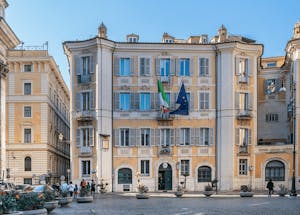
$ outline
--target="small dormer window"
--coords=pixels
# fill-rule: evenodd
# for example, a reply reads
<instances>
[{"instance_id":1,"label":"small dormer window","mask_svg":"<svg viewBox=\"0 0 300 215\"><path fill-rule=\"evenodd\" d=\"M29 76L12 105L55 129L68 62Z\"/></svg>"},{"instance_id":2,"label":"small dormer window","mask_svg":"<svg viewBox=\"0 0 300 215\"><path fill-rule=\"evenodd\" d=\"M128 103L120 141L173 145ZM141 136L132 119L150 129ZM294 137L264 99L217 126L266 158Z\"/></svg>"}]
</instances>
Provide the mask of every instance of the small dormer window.
<instances>
[{"instance_id":1,"label":"small dormer window","mask_svg":"<svg viewBox=\"0 0 300 215\"><path fill-rule=\"evenodd\" d=\"M129 37L129 42L133 43L137 42L137 38L135 37Z\"/></svg>"},{"instance_id":2,"label":"small dormer window","mask_svg":"<svg viewBox=\"0 0 300 215\"><path fill-rule=\"evenodd\" d=\"M173 40L171 39L165 39L165 43L173 43Z\"/></svg>"}]
</instances>

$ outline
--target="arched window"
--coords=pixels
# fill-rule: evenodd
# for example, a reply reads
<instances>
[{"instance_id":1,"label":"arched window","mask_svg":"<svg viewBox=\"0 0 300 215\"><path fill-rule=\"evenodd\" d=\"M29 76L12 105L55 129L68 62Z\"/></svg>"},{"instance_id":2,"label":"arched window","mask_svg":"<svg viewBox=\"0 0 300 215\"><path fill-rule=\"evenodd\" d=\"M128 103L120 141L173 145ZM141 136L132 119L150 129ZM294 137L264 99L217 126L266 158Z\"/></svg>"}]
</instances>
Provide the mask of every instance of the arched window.
<instances>
[{"instance_id":1,"label":"arched window","mask_svg":"<svg viewBox=\"0 0 300 215\"><path fill-rule=\"evenodd\" d=\"M30 157L26 157L25 160L25 171L31 171L31 158Z\"/></svg>"},{"instance_id":2,"label":"arched window","mask_svg":"<svg viewBox=\"0 0 300 215\"><path fill-rule=\"evenodd\" d=\"M211 168L207 166L202 166L198 168L198 182L211 182Z\"/></svg>"},{"instance_id":3,"label":"arched window","mask_svg":"<svg viewBox=\"0 0 300 215\"><path fill-rule=\"evenodd\" d=\"M118 184L132 184L132 173L131 169L127 168L121 168L123 169L119 169L118 174Z\"/></svg>"},{"instance_id":4,"label":"arched window","mask_svg":"<svg viewBox=\"0 0 300 215\"><path fill-rule=\"evenodd\" d=\"M271 179L274 181L284 181L285 179L285 167L283 162L277 160L273 160L273 161L268 162L265 169L265 179L267 182L270 178Z\"/></svg>"}]
</instances>

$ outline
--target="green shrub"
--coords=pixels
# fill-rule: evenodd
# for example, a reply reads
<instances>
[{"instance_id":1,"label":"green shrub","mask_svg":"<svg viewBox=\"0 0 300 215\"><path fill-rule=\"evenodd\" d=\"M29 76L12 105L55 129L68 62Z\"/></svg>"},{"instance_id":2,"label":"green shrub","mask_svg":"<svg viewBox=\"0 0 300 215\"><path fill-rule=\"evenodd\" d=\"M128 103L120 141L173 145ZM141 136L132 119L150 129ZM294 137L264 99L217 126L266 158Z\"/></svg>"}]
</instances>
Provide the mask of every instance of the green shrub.
<instances>
[{"instance_id":1,"label":"green shrub","mask_svg":"<svg viewBox=\"0 0 300 215\"><path fill-rule=\"evenodd\" d=\"M21 210L32 210L39 209L43 208L43 194L39 194L34 192L30 192L30 193L21 194L17 200L18 209Z\"/></svg>"}]
</instances>

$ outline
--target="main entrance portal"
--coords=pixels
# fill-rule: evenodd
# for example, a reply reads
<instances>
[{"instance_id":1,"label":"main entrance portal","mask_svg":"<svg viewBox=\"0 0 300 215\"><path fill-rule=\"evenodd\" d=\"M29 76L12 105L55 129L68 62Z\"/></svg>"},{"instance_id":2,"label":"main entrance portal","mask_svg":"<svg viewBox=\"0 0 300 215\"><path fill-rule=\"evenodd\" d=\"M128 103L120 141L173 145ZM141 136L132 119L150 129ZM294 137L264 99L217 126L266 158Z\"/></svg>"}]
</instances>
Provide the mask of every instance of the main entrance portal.
<instances>
[{"instance_id":1,"label":"main entrance portal","mask_svg":"<svg viewBox=\"0 0 300 215\"><path fill-rule=\"evenodd\" d=\"M172 190L172 167L167 163L163 163L159 166L158 179L158 190Z\"/></svg>"}]
</instances>

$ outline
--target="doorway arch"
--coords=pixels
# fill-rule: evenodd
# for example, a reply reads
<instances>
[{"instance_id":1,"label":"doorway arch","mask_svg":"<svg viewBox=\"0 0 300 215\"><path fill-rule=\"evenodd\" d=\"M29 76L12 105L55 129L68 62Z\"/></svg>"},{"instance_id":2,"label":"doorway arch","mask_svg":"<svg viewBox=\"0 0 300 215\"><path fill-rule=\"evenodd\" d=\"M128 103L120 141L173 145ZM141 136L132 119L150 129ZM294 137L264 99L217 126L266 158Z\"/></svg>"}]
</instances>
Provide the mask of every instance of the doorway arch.
<instances>
[{"instance_id":1,"label":"doorway arch","mask_svg":"<svg viewBox=\"0 0 300 215\"><path fill-rule=\"evenodd\" d=\"M158 190L172 190L172 168L170 164L165 162L165 163L160 164L158 171Z\"/></svg>"}]
</instances>

